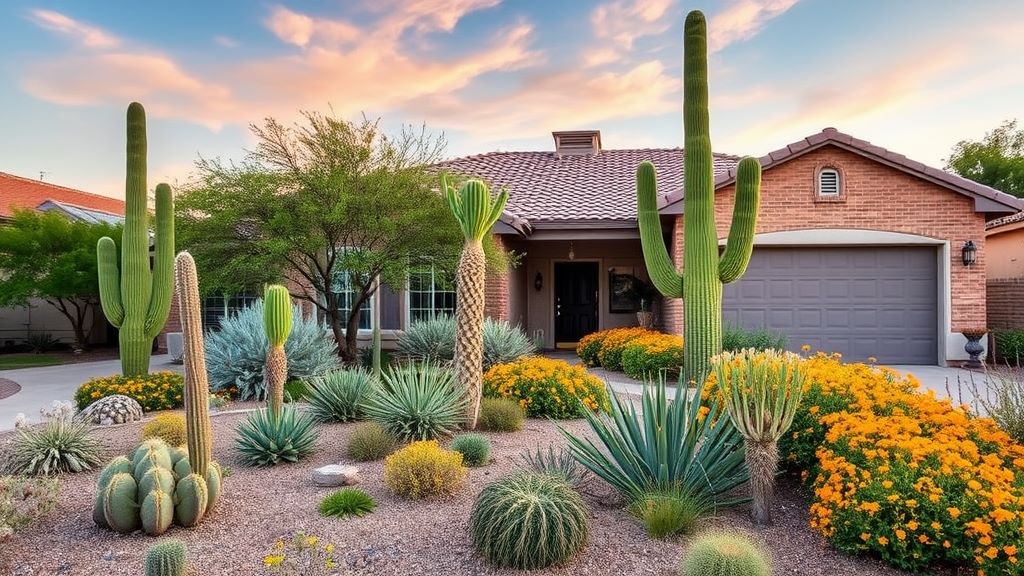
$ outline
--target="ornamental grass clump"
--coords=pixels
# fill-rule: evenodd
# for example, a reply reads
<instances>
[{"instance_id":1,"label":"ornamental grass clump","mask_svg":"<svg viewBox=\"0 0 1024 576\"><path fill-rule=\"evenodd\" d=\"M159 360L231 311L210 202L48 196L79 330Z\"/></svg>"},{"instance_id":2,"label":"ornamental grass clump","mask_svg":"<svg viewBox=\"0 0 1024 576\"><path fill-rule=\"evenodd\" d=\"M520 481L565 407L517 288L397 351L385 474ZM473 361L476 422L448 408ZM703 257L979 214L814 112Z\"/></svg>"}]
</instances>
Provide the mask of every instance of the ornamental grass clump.
<instances>
[{"instance_id":1,"label":"ornamental grass clump","mask_svg":"<svg viewBox=\"0 0 1024 576\"><path fill-rule=\"evenodd\" d=\"M515 432L522 429L526 418L526 411L519 403L513 400L504 398L485 398L481 402L481 409L478 421L478 428L485 431L498 432Z\"/></svg>"},{"instance_id":2,"label":"ornamental grass clump","mask_svg":"<svg viewBox=\"0 0 1024 576\"><path fill-rule=\"evenodd\" d=\"M633 502L630 507L630 512L638 518L644 525L649 535L655 538L662 539L681 534L687 534L691 532L699 519L707 513L709 507L703 502L681 491L673 489L662 489L649 491Z\"/></svg>"},{"instance_id":3,"label":"ornamental grass clump","mask_svg":"<svg viewBox=\"0 0 1024 576\"><path fill-rule=\"evenodd\" d=\"M319 511L322 516L339 518L362 517L372 512L376 507L376 502L362 490L346 488L331 493L322 500L319 506Z\"/></svg>"},{"instance_id":4,"label":"ornamental grass clump","mask_svg":"<svg viewBox=\"0 0 1024 576\"><path fill-rule=\"evenodd\" d=\"M588 511L580 496L563 478L551 475L526 472L504 478L485 487L478 497L471 512L470 531L476 550L494 566L525 570L538 569L567 562L585 546L588 535Z\"/></svg>"},{"instance_id":5,"label":"ornamental grass clump","mask_svg":"<svg viewBox=\"0 0 1024 576\"><path fill-rule=\"evenodd\" d=\"M433 439L454 434L465 421L465 397L455 384L454 375L450 370L430 363L418 364L410 363L384 372L380 390L365 400L364 407L367 416L379 424L402 441Z\"/></svg>"},{"instance_id":6,"label":"ornamental grass clump","mask_svg":"<svg viewBox=\"0 0 1024 576\"><path fill-rule=\"evenodd\" d=\"M419 499L451 495L462 486L467 473L461 453L442 449L435 440L413 442L385 459L384 472L384 483L397 495L411 499Z\"/></svg>"},{"instance_id":7,"label":"ornamental grass clump","mask_svg":"<svg viewBox=\"0 0 1024 576\"><path fill-rule=\"evenodd\" d=\"M399 443L398 439L390 432L375 422L366 422L355 427L350 434L346 443L346 453L347 457L358 462L378 460L394 452Z\"/></svg>"},{"instance_id":8,"label":"ornamental grass clump","mask_svg":"<svg viewBox=\"0 0 1024 576\"><path fill-rule=\"evenodd\" d=\"M581 418L595 411L607 409L608 395L604 383L598 378L588 373L583 366L569 364L568 362L541 357L525 357L515 362L494 366L484 374L484 394L488 397L513 399L524 407L530 417L565 419Z\"/></svg>"},{"instance_id":9,"label":"ornamental grass clump","mask_svg":"<svg viewBox=\"0 0 1024 576\"><path fill-rule=\"evenodd\" d=\"M64 416L49 419L41 425L20 427L16 431L10 456L6 466L7 470L13 474L36 475L51 475L89 471L103 463L104 444L91 435L91 427L89 423Z\"/></svg>"},{"instance_id":10,"label":"ornamental grass clump","mask_svg":"<svg viewBox=\"0 0 1024 576\"><path fill-rule=\"evenodd\" d=\"M747 537L733 533L713 533L700 536L691 543L682 561L680 576L772 576L771 565L762 549Z\"/></svg>"},{"instance_id":11,"label":"ornamental grass clump","mask_svg":"<svg viewBox=\"0 0 1024 576\"><path fill-rule=\"evenodd\" d=\"M549 445L546 451L538 445L533 451L527 450L520 455L521 467L534 472L559 476L576 488L582 487L589 478L589 472L576 460L571 451L561 447L556 450L553 445Z\"/></svg>"},{"instance_id":12,"label":"ornamental grass clump","mask_svg":"<svg viewBox=\"0 0 1024 576\"><path fill-rule=\"evenodd\" d=\"M490 462L491 444L488 438L480 434L468 433L456 436L452 441L450 447L454 451L462 454L464 464L470 467L480 467Z\"/></svg>"},{"instance_id":13,"label":"ornamental grass clump","mask_svg":"<svg viewBox=\"0 0 1024 576\"><path fill-rule=\"evenodd\" d=\"M305 399L309 406L309 414L319 422L344 422L365 419L364 401L377 389L377 384L370 372L361 368L331 371L320 377L311 379L308 384L308 390Z\"/></svg>"},{"instance_id":14,"label":"ornamental grass clump","mask_svg":"<svg viewBox=\"0 0 1024 576\"><path fill-rule=\"evenodd\" d=\"M724 410L732 424L744 438L745 458L749 474L752 500L752 516L756 524L766 525L771 523L770 509L779 459L778 441L789 429L801 400L803 389L803 376L800 368L801 360L796 354L771 350L759 352L751 348L736 353L725 352L711 359L716 383L724 397Z\"/></svg>"},{"instance_id":15,"label":"ornamental grass clump","mask_svg":"<svg viewBox=\"0 0 1024 576\"><path fill-rule=\"evenodd\" d=\"M187 440L187 426L185 418L183 414L175 413L158 414L153 420L145 424L142 429L142 440L153 438L158 438L164 440L169 446L180 446L185 444Z\"/></svg>"}]
</instances>

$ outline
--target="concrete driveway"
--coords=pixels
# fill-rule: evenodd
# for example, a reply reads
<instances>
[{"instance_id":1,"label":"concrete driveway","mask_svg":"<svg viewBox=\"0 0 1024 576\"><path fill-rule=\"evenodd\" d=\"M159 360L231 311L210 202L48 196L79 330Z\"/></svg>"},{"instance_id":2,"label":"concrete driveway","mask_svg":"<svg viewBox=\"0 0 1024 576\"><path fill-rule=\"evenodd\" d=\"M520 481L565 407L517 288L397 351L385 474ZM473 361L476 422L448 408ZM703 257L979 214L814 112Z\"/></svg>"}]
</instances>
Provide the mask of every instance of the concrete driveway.
<instances>
[{"instance_id":1,"label":"concrete driveway","mask_svg":"<svg viewBox=\"0 0 1024 576\"><path fill-rule=\"evenodd\" d=\"M32 422L40 421L40 409L51 407L54 400L70 401L78 387L90 378L111 375L120 373L120 361L116 359L99 361L0 371L0 377L15 381L21 386L21 391L8 398L0 399L0 431L13 429L15 419L18 413L23 413ZM151 359L151 371L171 370L181 372L182 366L171 364L169 355L154 355Z\"/></svg>"}]
</instances>

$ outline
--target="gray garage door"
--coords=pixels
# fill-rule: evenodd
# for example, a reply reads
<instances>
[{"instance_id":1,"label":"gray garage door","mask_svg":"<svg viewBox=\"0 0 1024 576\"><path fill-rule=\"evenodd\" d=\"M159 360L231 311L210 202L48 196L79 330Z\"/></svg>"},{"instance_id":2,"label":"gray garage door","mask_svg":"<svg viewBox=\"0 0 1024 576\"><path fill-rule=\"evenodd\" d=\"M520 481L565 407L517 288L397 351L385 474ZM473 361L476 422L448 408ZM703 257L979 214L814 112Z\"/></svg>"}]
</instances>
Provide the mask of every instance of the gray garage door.
<instances>
[{"instance_id":1,"label":"gray garage door","mask_svg":"<svg viewBox=\"0 0 1024 576\"><path fill-rule=\"evenodd\" d=\"M818 350L840 352L845 359L860 361L872 356L885 364L935 364L937 352L937 249L924 247L840 247L834 248L756 248L743 279L724 288L723 313L725 322L750 328L766 327L786 334L790 348L797 350L805 343Z\"/></svg>"}]
</instances>

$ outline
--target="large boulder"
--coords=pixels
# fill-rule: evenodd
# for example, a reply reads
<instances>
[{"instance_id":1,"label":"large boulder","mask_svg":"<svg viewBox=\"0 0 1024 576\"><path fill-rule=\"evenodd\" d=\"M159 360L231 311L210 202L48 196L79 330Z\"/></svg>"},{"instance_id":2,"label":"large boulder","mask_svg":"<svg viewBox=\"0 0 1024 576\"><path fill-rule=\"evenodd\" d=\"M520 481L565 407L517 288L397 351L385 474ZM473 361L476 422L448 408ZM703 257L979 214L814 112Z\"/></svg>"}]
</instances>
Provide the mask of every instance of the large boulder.
<instances>
[{"instance_id":1,"label":"large boulder","mask_svg":"<svg viewBox=\"0 0 1024 576\"><path fill-rule=\"evenodd\" d=\"M143 416L143 410L140 404L132 398L124 395L111 395L100 399L87 406L80 414L81 418L94 424L107 425L121 424L141 420Z\"/></svg>"},{"instance_id":2,"label":"large boulder","mask_svg":"<svg viewBox=\"0 0 1024 576\"><path fill-rule=\"evenodd\" d=\"M353 485L359 483L360 479L358 475L359 469L355 466L335 464L331 464L313 470L312 475L312 481L314 485L329 487Z\"/></svg>"}]
</instances>

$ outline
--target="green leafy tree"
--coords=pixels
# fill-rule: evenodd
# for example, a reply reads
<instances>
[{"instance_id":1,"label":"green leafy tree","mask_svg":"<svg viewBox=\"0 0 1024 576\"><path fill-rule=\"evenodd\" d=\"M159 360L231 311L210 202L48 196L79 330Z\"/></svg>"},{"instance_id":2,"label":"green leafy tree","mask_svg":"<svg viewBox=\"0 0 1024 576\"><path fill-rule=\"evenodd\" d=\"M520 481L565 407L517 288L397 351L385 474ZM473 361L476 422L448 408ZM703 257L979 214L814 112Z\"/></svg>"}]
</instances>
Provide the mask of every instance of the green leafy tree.
<instances>
[{"instance_id":1,"label":"green leafy tree","mask_svg":"<svg viewBox=\"0 0 1024 576\"><path fill-rule=\"evenodd\" d=\"M369 301L380 283L395 289L404 288L410 267L428 261L443 269L454 270L464 237L437 188L437 178L429 166L440 159L444 141L409 129L394 137L383 134L377 121L352 122L329 115L307 112L300 123L287 126L271 118L251 128L258 144L239 165L215 160L199 160L199 181L185 188L176 199L180 245L189 249L198 263L203 292L257 290L264 284L285 281L293 298L311 303L331 327L344 360L354 362L359 358L356 342L360 308ZM339 286L345 283L351 290L347 315L343 309Z\"/></svg>"},{"instance_id":2,"label":"green leafy tree","mask_svg":"<svg viewBox=\"0 0 1024 576\"><path fill-rule=\"evenodd\" d=\"M1008 120L995 129L987 133L981 141L963 140L956 144L946 164L946 168L964 177L1018 197L1024 197L1024 128L1018 128L1017 120Z\"/></svg>"},{"instance_id":3,"label":"green leafy tree","mask_svg":"<svg viewBox=\"0 0 1024 576\"><path fill-rule=\"evenodd\" d=\"M32 298L42 299L67 318L73 329L76 347L82 349L88 348L92 326L87 326L99 301L99 292L95 246L100 238L107 236L120 242L121 232L120 226L73 221L57 212L40 212L25 210L15 212L10 222L0 228L0 306L27 306Z\"/></svg>"}]
</instances>

